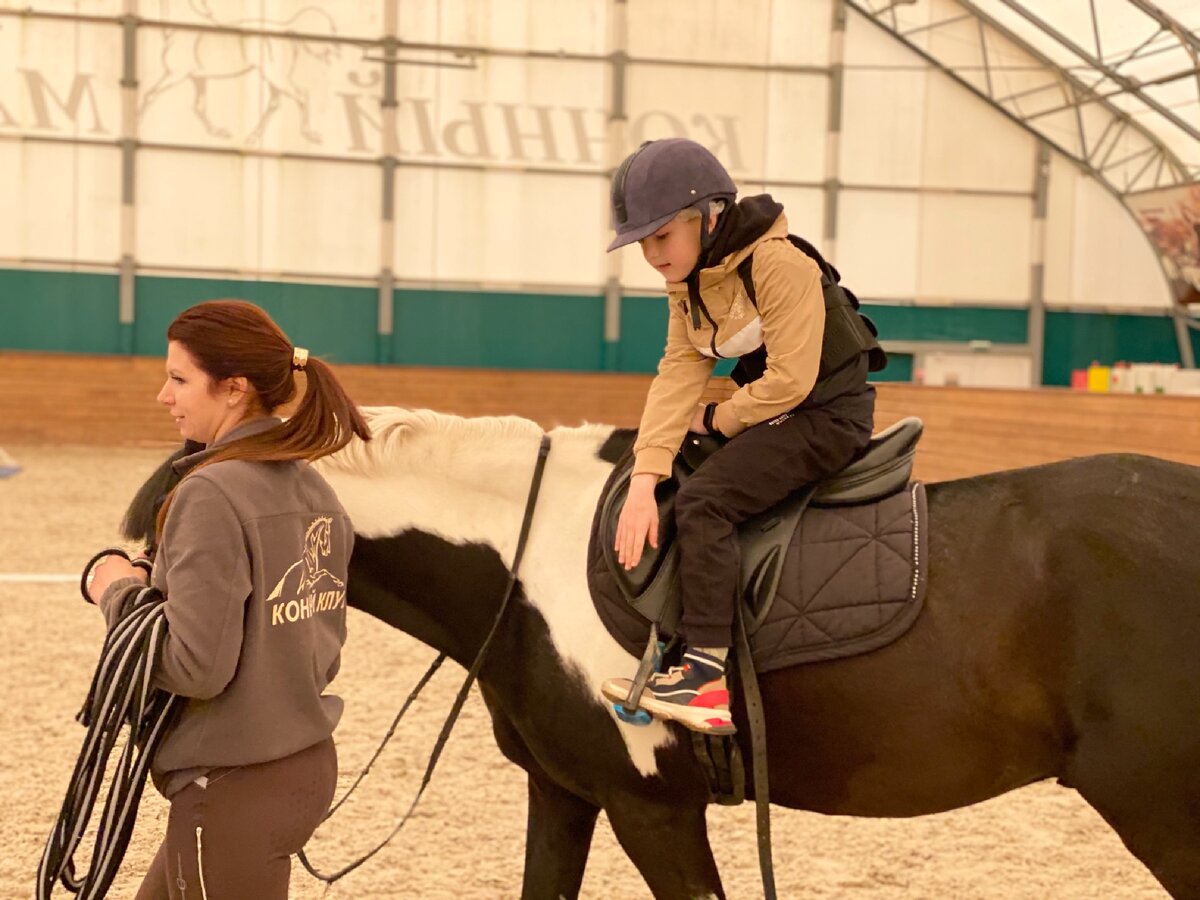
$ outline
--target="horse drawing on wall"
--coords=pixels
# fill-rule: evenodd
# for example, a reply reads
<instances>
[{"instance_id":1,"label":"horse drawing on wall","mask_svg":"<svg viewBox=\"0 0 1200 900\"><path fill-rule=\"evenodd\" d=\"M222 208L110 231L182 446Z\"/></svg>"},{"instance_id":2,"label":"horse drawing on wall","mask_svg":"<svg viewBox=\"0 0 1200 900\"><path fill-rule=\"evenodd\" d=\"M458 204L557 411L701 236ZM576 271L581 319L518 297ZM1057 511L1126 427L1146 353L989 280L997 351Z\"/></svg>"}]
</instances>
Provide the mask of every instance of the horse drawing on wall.
<instances>
[{"instance_id":1,"label":"horse drawing on wall","mask_svg":"<svg viewBox=\"0 0 1200 900\"><path fill-rule=\"evenodd\" d=\"M214 14L207 0L188 0L191 9L206 23L218 28L261 30L281 33L265 35L238 35L211 31L164 27L159 58L162 72L142 95L139 105L139 118L164 95L185 84L192 85L192 111L210 136L230 140L231 130L215 123L210 115L208 86L211 81L238 80L255 74L268 91L264 109L244 141L247 146L259 145L267 128L285 100L292 102L299 114L301 134L311 143L321 143L323 137L312 127L312 104L308 86L299 77L300 64L308 59L327 69L341 50L336 43L288 36L285 32L337 36L337 25L328 11L317 5L303 7L284 20L244 18L221 20ZM231 52L231 42L236 41L236 52Z\"/></svg>"}]
</instances>

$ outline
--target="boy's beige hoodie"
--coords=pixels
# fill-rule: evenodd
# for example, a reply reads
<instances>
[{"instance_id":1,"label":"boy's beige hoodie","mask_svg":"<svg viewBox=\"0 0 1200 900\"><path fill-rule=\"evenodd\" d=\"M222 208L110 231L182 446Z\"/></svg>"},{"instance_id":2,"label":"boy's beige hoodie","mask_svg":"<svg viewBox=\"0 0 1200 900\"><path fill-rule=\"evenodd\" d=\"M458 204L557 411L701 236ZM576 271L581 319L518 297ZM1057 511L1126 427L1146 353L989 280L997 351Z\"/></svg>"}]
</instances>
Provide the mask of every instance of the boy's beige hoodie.
<instances>
[{"instance_id":1,"label":"boy's beige hoodie","mask_svg":"<svg viewBox=\"0 0 1200 900\"><path fill-rule=\"evenodd\" d=\"M718 431L728 437L794 408L806 398L818 379L826 312L817 263L788 241L787 218L781 213L764 235L699 273L699 291L712 323L701 314L699 328L694 328L687 307L689 300L685 283L668 283L669 317L666 348L649 391L635 446L634 474L648 472L667 477L718 358L735 358L765 345L768 356L764 376L742 387L716 407L713 422ZM758 309L748 298L736 267L753 252L752 273Z\"/></svg>"}]
</instances>

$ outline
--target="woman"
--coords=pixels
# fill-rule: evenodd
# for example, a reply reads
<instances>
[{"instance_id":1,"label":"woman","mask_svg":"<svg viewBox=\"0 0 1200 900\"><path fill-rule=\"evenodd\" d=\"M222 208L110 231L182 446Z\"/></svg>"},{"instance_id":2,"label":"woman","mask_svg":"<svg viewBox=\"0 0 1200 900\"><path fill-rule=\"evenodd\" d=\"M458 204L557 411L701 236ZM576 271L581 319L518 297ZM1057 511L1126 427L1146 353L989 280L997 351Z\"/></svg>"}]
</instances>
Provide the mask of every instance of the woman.
<instances>
[{"instance_id":1,"label":"woman","mask_svg":"<svg viewBox=\"0 0 1200 900\"><path fill-rule=\"evenodd\" d=\"M353 536L351 524L328 483L306 463L341 449L354 435L369 439L367 426L327 365L295 346L262 309L241 300L204 302L183 312L169 327L165 383L158 395L184 437L207 447L174 463L182 480L166 499L158 517L156 556L150 582L164 594L168 634L154 669L154 686L188 699L154 757L151 776L170 803L167 834L137 896L140 900L212 897L286 898L291 856L305 844L329 807L338 771L332 733L343 709L340 698L322 693L337 673L345 633L345 583ZM89 592L112 628L146 582L145 572L121 557L110 556L96 568ZM305 372L305 393L286 423L274 414L296 394L296 371Z\"/></svg>"}]
</instances>

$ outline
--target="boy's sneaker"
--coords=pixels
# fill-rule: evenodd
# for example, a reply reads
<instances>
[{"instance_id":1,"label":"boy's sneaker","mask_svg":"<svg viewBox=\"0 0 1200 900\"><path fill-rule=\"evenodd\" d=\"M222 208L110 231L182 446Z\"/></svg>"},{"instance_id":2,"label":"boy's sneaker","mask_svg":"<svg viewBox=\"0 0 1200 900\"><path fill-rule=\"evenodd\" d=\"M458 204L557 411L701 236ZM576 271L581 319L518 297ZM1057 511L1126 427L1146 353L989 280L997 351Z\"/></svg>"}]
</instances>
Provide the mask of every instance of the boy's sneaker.
<instances>
[{"instance_id":1,"label":"boy's sneaker","mask_svg":"<svg viewBox=\"0 0 1200 900\"><path fill-rule=\"evenodd\" d=\"M728 692L723 661L696 649L687 649L681 665L651 676L640 699L640 707L656 718L677 721L693 731L715 734L734 734L736 730L731 718ZM602 686L603 695L613 703L624 703L628 696L631 679L608 679Z\"/></svg>"}]
</instances>

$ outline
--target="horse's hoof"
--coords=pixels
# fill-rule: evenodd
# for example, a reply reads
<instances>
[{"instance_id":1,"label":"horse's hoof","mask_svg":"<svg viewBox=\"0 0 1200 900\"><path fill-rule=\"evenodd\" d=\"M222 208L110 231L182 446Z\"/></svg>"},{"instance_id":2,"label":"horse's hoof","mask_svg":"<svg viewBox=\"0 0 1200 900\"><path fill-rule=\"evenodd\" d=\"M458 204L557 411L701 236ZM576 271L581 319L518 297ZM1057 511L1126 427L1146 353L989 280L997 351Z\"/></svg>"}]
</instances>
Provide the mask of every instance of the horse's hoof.
<instances>
[{"instance_id":1,"label":"horse's hoof","mask_svg":"<svg viewBox=\"0 0 1200 900\"><path fill-rule=\"evenodd\" d=\"M614 712L621 721L638 727L645 727L651 723L652 718L647 711L643 709L639 709L633 712L629 712L621 703L613 704Z\"/></svg>"}]
</instances>

